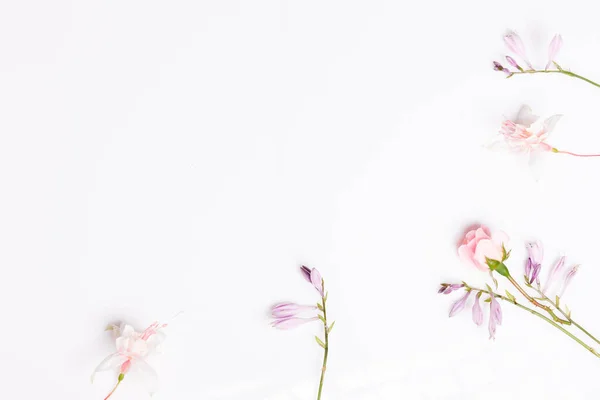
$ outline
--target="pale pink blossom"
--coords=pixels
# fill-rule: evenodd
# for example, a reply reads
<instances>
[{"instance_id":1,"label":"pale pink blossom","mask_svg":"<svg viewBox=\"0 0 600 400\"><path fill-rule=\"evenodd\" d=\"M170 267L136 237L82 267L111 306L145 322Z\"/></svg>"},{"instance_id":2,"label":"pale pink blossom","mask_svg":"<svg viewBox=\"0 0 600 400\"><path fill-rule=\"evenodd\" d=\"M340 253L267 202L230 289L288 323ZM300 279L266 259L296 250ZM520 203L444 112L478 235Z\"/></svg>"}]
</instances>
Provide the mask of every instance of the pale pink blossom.
<instances>
[{"instance_id":1,"label":"pale pink blossom","mask_svg":"<svg viewBox=\"0 0 600 400\"><path fill-rule=\"evenodd\" d=\"M492 235L487 227L482 225L479 228L471 230L467 233L458 249L459 258L466 264L484 271L489 271L489 267L486 262L486 258L498 261L503 261L503 252L502 248L503 244L508 243L509 238L504 232L500 231L496 232Z\"/></svg>"},{"instance_id":2,"label":"pale pink blossom","mask_svg":"<svg viewBox=\"0 0 600 400\"><path fill-rule=\"evenodd\" d=\"M456 290L457 290L464 287L464 284L450 284L442 283L438 291L438 293L445 294L449 294Z\"/></svg>"},{"instance_id":3,"label":"pale pink blossom","mask_svg":"<svg viewBox=\"0 0 600 400\"><path fill-rule=\"evenodd\" d=\"M508 31L504 36L504 41L508 49L518 56L527 64L530 69L534 69L528 59L523 42L520 37L516 32L512 31Z\"/></svg>"},{"instance_id":4,"label":"pale pink blossom","mask_svg":"<svg viewBox=\"0 0 600 400\"><path fill-rule=\"evenodd\" d=\"M292 329L304 324L307 323L319 320L318 316L309 318L293 317L278 318L274 320L271 324L274 328L285 330Z\"/></svg>"},{"instance_id":5,"label":"pale pink blossom","mask_svg":"<svg viewBox=\"0 0 600 400\"><path fill-rule=\"evenodd\" d=\"M322 297L324 296L323 288L322 277L319 271L315 268L311 269L305 266L301 266L301 271L305 279L312 284Z\"/></svg>"},{"instance_id":6,"label":"pale pink blossom","mask_svg":"<svg viewBox=\"0 0 600 400\"><path fill-rule=\"evenodd\" d=\"M526 248L528 252L529 257L532 261L533 263L537 264L541 264L543 261L543 257L544 253L542 243L538 241L536 242L532 242L526 243Z\"/></svg>"},{"instance_id":7,"label":"pale pink blossom","mask_svg":"<svg viewBox=\"0 0 600 400\"><path fill-rule=\"evenodd\" d=\"M111 370L119 373L118 383L105 399L109 398L128 372L135 369L145 375L145 381L148 386L148 391L152 394L156 392L157 388L157 376L155 370L144 360L147 356L155 351L164 339L164 334L161 330L168 325L155 322L141 332L136 332L132 326L126 324L116 325L109 325L106 329L111 331L115 340L116 352L105 358L97 367L93 373L91 379L93 383L96 373Z\"/></svg>"},{"instance_id":8,"label":"pale pink blossom","mask_svg":"<svg viewBox=\"0 0 600 400\"><path fill-rule=\"evenodd\" d=\"M537 151L548 152L554 148L545 142L562 115L555 115L543 120L532 114L531 108L527 106L523 106L514 121L507 119L502 123L500 133L503 137L510 150L517 152L531 153Z\"/></svg>"},{"instance_id":9,"label":"pale pink blossom","mask_svg":"<svg viewBox=\"0 0 600 400\"><path fill-rule=\"evenodd\" d=\"M476 325L481 326L483 322L483 312L480 303L480 298L482 294L482 292L478 292L475 299L472 310L472 317L473 321Z\"/></svg>"},{"instance_id":10,"label":"pale pink blossom","mask_svg":"<svg viewBox=\"0 0 600 400\"><path fill-rule=\"evenodd\" d=\"M555 59L558 53L562 46L563 42L561 35L557 34L553 38L550 43L548 53L548 62L545 68L546 70L551 66Z\"/></svg>"},{"instance_id":11,"label":"pale pink blossom","mask_svg":"<svg viewBox=\"0 0 600 400\"><path fill-rule=\"evenodd\" d=\"M304 305L300 305L295 303L287 302L283 302L285 303L280 303L272 307L271 313L274 318L282 318L294 316L306 311L316 310L318 306Z\"/></svg>"},{"instance_id":12,"label":"pale pink blossom","mask_svg":"<svg viewBox=\"0 0 600 400\"><path fill-rule=\"evenodd\" d=\"M562 297L565 291L569 285L571 281L578 271L580 266L578 265L573 265L569 270L566 275L559 294L560 295L557 296Z\"/></svg>"},{"instance_id":13,"label":"pale pink blossom","mask_svg":"<svg viewBox=\"0 0 600 400\"><path fill-rule=\"evenodd\" d=\"M453 317L464 309L469 296L470 296L471 291L467 290L464 296L459 299L452 305L449 313L449 317Z\"/></svg>"},{"instance_id":14,"label":"pale pink blossom","mask_svg":"<svg viewBox=\"0 0 600 400\"><path fill-rule=\"evenodd\" d=\"M550 272L544 286L542 290L545 293L551 287L554 282L555 278L560 275L565 264L565 261L566 257L562 256L553 267L550 271Z\"/></svg>"},{"instance_id":15,"label":"pale pink blossom","mask_svg":"<svg viewBox=\"0 0 600 400\"><path fill-rule=\"evenodd\" d=\"M488 327L490 335L490 339L495 339L496 327L502 324L502 312L500 304L496 299L494 294L490 294L490 312L489 323Z\"/></svg>"}]
</instances>

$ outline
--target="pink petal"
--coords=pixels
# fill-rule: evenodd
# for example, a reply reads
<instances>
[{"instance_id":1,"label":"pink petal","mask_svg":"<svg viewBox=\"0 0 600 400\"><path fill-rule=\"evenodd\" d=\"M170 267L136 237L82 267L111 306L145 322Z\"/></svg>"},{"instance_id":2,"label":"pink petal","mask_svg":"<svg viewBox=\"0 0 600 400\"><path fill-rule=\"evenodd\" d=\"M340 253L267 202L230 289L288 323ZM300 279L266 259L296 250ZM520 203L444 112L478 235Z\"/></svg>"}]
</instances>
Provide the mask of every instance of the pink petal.
<instances>
[{"instance_id":1,"label":"pink petal","mask_svg":"<svg viewBox=\"0 0 600 400\"><path fill-rule=\"evenodd\" d=\"M489 239L490 237L490 235L482 228L484 227L481 227L476 230L476 239Z\"/></svg>"},{"instance_id":2,"label":"pink petal","mask_svg":"<svg viewBox=\"0 0 600 400\"><path fill-rule=\"evenodd\" d=\"M539 116L537 116L532 113L532 109L529 106L526 105L522 106L514 122L525 127L529 127L539 119Z\"/></svg>"},{"instance_id":3,"label":"pink petal","mask_svg":"<svg viewBox=\"0 0 600 400\"><path fill-rule=\"evenodd\" d=\"M96 373L111 370L118 370L122 364L128 360L126 357L117 352L110 355L103 360L96 368L91 376L91 380L93 383Z\"/></svg>"},{"instance_id":4,"label":"pink petal","mask_svg":"<svg viewBox=\"0 0 600 400\"><path fill-rule=\"evenodd\" d=\"M491 240L483 239L478 243L477 248L475 254L475 260L481 264L486 266L486 257L490 259L501 261L502 257L502 253L501 248L497 245Z\"/></svg>"},{"instance_id":5,"label":"pink petal","mask_svg":"<svg viewBox=\"0 0 600 400\"><path fill-rule=\"evenodd\" d=\"M485 271L489 270L488 266L482 265L475 260L474 253L468 246L463 246L459 247L458 251L459 259L466 265L470 267L474 267L480 270Z\"/></svg>"},{"instance_id":6,"label":"pink petal","mask_svg":"<svg viewBox=\"0 0 600 400\"><path fill-rule=\"evenodd\" d=\"M506 245L509 241L509 237L508 236L505 232L501 231L496 231L492 236L493 241L496 245L501 247L504 243L505 247Z\"/></svg>"},{"instance_id":7,"label":"pink petal","mask_svg":"<svg viewBox=\"0 0 600 400\"><path fill-rule=\"evenodd\" d=\"M468 232L467 233L465 236L465 240L464 238L463 244L466 244L475 238L476 232L476 230L472 230Z\"/></svg>"},{"instance_id":8,"label":"pink petal","mask_svg":"<svg viewBox=\"0 0 600 400\"><path fill-rule=\"evenodd\" d=\"M548 62L546 66L546 70L547 69L551 66L557 55L562 46L563 41L561 35L555 35L551 41L549 46L548 55Z\"/></svg>"},{"instance_id":9,"label":"pink petal","mask_svg":"<svg viewBox=\"0 0 600 400\"><path fill-rule=\"evenodd\" d=\"M323 290L321 273L320 275L319 271L315 268L313 268L311 272L311 281L313 285L321 295L322 296L324 295Z\"/></svg>"},{"instance_id":10,"label":"pink petal","mask_svg":"<svg viewBox=\"0 0 600 400\"><path fill-rule=\"evenodd\" d=\"M544 132L544 133L548 133L552 132L556 124L560 119L563 115L553 115L545 120L543 124Z\"/></svg>"}]
</instances>

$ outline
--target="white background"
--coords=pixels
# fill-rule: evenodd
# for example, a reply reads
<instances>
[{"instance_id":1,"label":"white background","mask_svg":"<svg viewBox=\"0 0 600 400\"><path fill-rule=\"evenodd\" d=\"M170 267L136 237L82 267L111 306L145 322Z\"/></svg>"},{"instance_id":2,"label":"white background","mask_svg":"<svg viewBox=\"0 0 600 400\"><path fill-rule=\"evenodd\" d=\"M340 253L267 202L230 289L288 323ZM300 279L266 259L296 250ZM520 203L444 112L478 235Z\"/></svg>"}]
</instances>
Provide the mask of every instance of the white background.
<instances>
[{"instance_id":1,"label":"white background","mask_svg":"<svg viewBox=\"0 0 600 400\"><path fill-rule=\"evenodd\" d=\"M330 290L329 313L335 320L324 400L395 399L590 399L599 390L600 361L543 321L506 304L496 341L489 341L486 327L477 328L470 320L470 310L450 320L446 315L455 296L436 295L440 281L484 282L487 276L460 265L455 246L465 226L481 221L510 234L513 254L509 267L520 277L526 239L542 239L547 249L545 268L562 252L583 266L564 300L591 332L600 332L597 292L600 260L597 237L600 160L550 154L535 174L514 156L482 147L496 133L504 115L511 116L526 102L540 115L563 114L549 144L570 151L600 152L597 117L600 89L560 75L505 78L489 66L504 54L501 36L508 27L520 32L537 67L545 65L547 44L554 33L561 33L566 43L558 59L564 67L600 80L600 29L589 1L440 1L426 2L370 1L3 1L0 7L0 306L2 310L0 373L5 399L103 399L116 379L107 372L92 385L88 378L98 362L115 349L105 324L122 319L139 329L184 310L168 329L163 353L149 360L161 377L160 399L314 400L322 354L312 336L320 332L318 323L287 332L269 328L268 307L278 301L316 302L316 293L297 271L301 263L319 268ZM113 399L147 399L143 388L134 377L125 381Z\"/></svg>"}]
</instances>

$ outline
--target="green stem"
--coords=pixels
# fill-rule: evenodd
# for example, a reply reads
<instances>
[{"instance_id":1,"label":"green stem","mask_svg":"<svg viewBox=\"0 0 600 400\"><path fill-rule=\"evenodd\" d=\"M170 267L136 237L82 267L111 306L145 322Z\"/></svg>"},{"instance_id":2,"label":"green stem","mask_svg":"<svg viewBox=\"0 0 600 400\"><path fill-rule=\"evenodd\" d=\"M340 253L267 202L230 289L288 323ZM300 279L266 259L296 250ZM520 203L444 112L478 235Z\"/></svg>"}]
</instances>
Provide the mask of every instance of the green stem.
<instances>
[{"instance_id":1,"label":"green stem","mask_svg":"<svg viewBox=\"0 0 600 400\"><path fill-rule=\"evenodd\" d=\"M600 345L600 341L586 330L580 325L577 323L553 301L549 298L539 289L534 288L539 295L546 301L548 302L558 310L572 325L576 327L593 340Z\"/></svg>"},{"instance_id":2,"label":"green stem","mask_svg":"<svg viewBox=\"0 0 600 400\"><path fill-rule=\"evenodd\" d=\"M555 327L575 341L587 350L600 359L600 354L594 349L560 325L544 315L530 308L513 301L506 297L502 295L487 290L470 287L470 289L478 291L489 294L515 305L520 308L527 311L536 316L544 320Z\"/></svg>"},{"instance_id":3,"label":"green stem","mask_svg":"<svg viewBox=\"0 0 600 400\"><path fill-rule=\"evenodd\" d=\"M595 86L600 88L600 84L597 83L589 79L582 76L566 70L558 69L560 70L525 70L521 71L513 72L508 77L519 74L524 74L547 73L557 73L561 74L582 80Z\"/></svg>"},{"instance_id":4,"label":"green stem","mask_svg":"<svg viewBox=\"0 0 600 400\"><path fill-rule=\"evenodd\" d=\"M111 391L105 398L104 400L106 400L110 398L119 386L123 379L124 379L124 375L122 372L120 375L119 373L118 381L117 383Z\"/></svg>"},{"instance_id":5,"label":"green stem","mask_svg":"<svg viewBox=\"0 0 600 400\"><path fill-rule=\"evenodd\" d=\"M568 320L564 320L558 317L551 308L547 306L540 303L529 295L512 277L513 276L508 275L507 278L516 289L533 304L537 307L544 309L553 319L553 320L562 324L570 325L572 323Z\"/></svg>"},{"instance_id":6,"label":"green stem","mask_svg":"<svg viewBox=\"0 0 600 400\"><path fill-rule=\"evenodd\" d=\"M325 341L324 342L325 345L324 350L324 355L321 374L318 392L317 400L321 399L322 390L324 382L325 373L327 364L329 346L328 339L328 335L329 335L327 322L326 303L326 295L322 297L323 314L324 334ZM325 292L324 281L322 285L323 287L323 292Z\"/></svg>"}]
</instances>

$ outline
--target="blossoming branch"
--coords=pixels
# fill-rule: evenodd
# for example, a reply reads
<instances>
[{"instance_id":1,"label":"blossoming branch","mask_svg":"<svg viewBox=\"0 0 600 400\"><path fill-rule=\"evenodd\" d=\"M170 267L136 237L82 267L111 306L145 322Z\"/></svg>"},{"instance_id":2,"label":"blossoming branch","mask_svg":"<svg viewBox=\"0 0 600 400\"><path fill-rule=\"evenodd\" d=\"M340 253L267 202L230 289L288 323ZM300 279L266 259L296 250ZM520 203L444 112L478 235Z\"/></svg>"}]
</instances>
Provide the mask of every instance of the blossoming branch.
<instances>
[{"instance_id":1,"label":"blossoming branch","mask_svg":"<svg viewBox=\"0 0 600 400\"><path fill-rule=\"evenodd\" d=\"M524 44L519 35L513 31L508 31L504 36L504 41L507 49L520 59L524 63L526 67L521 66L514 58L509 55L505 57L507 62L512 69L503 65L497 61L493 61L494 70L505 72L507 79L515 75L534 74L538 73L549 74L561 74L582 80L595 86L600 88L600 84L582 76L562 68L555 60L558 53L563 43L562 37L556 34L549 44L548 55L548 60L544 69L538 69L534 68L528 58ZM552 66L556 69L548 69Z\"/></svg>"},{"instance_id":2,"label":"blossoming branch","mask_svg":"<svg viewBox=\"0 0 600 400\"><path fill-rule=\"evenodd\" d=\"M274 319L271 325L276 328L285 330L294 328L306 323L319 320L323 323L324 331L323 340L318 336L314 336L318 345L323 348L324 354L317 396L317 400L321 399L322 392L329 350L329 335L333 328L335 321L329 325L327 319L327 311L326 306L328 294L325 290L325 284L321 275L317 269L310 269L305 266L301 266L301 273L308 282L312 284L319 294L321 301L314 305L302 305L290 302L280 303L272 307L271 314ZM310 313L311 317L300 317L299 315L306 312Z\"/></svg>"},{"instance_id":3,"label":"blossoming branch","mask_svg":"<svg viewBox=\"0 0 600 400\"><path fill-rule=\"evenodd\" d=\"M522 285L513 277L505 263L511 254L505 247L508 242L508 236L502 232L491 233L487 227L482 226L468 232L458 250L458 255L463 262L475 268L489 273L495 289L488 284L483 289L465 283L442 283L437 293L448 294L458 291L465 292L451 307L449 316L453 317L465 308L474 293L475 297L472 307L472 318L474 323L479 326L483 323L484 317L480 299L485 296L484 302L489 303L489 317L488 328L491 339L495 339L497 326L503 323L503 315L499 300L506 302L526 311L550 324L600 359L600 353L594 346L600 345L600 341L572 318L571 312L562 300L564 294L570 283L579 270L579 265L566 266L566 257L562 257L555 263L548 273L547 279L542 283L540 277L544 252L540 242L525 244L529 254L524 267ZM519 292L519 299L507 290L502 295L498 290L498 283L493 273L502 277ZM587 336L584 341L574 333Z\"/></svg>"}]
</instances>

